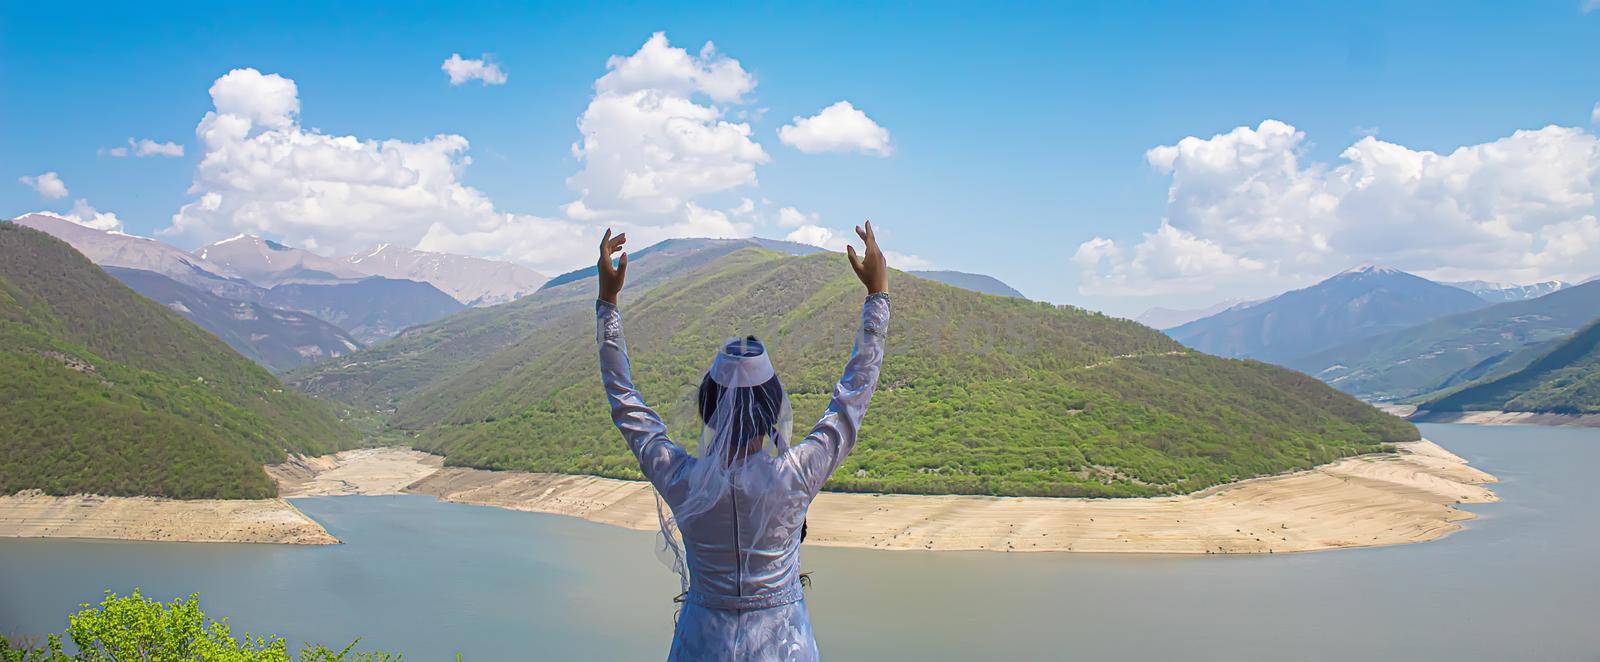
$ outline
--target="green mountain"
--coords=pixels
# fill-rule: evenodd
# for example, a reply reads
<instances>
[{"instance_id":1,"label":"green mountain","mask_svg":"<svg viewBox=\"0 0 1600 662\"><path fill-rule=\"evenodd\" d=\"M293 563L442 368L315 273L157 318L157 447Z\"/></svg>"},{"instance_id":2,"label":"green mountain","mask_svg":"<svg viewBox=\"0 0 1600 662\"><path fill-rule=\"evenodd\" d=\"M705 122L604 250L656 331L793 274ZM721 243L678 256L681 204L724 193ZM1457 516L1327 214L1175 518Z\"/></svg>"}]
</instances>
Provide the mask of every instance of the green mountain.
<instances>
[{"instance_id":1,"label":"green mountain","mask_svg":"<svg viewBox=\"0 0 1600 662\"><path fill-rule=\"evenodd\" d=\"M1600 307L1600 280L1563 289L1534 299L1505 303L1441 318L1400 330L1360 340L1287 362L1286 366L1318 377L1341 390L1364 399L1394 401L1423 398L1430 394L1518 371L1593 319Z\"/></svg>"},{"instance_id":2,"label":"green mountain","mask_svg":"<svg viewBox=\"0 0 1600 662\"><path fill-rule=\"evenodd\" d=\"M361 344L342 330L307 313L273 308L255 303L225 299L151 271L104 266L105 271L137 292L168 307L220 338L236 351L271 370L279 371L329 357L337 357L359 349Z\"/></svg>"},{"instance_id":3,"label":"green mountain","mask_svg":"<svg viewBox=\"0 0 1600 662\"><path fill-rule=\"evenodd\" d=\"M1311 466L1418 436L1414 427L1298 373L1252 361L1228 360L1197 353L1142 325L1073 308L981 294L901 274L895 276L889 356L859 447L830 483L830 489L924 493L1129 496L1187 492L1239 478ZM416 446L445 453L448 464L638 478L637 466L611 425L597 374L592 279L570 280L512 304L466 313L408 333L395 341L298 373L298 385L375 409L394 409L388 424L413 436ZM862 292L841 255L829 253L795 257L734 243L680 242L632 259L622 308L638 384L685 443L698 436L691 397L718 342L750 332L767 340L796 409L797 434L820 415L846 358L857 326Z\"/></svg>"},{"instance_id":4,"label":"green mountain","mask_svg":"<svg viewBox=\"0 0 1600 662\"><path fill-rule=\"evenodd\" d=\"M214 336L116 281L64 242L13 223L0 223L0 404L0 494L34 487L55 494L153 495L186 498L254 498L275 496L276 488L260 467L265 462L282 461L285 451L323 453L355 440L325 404L287 389L261 367L240 356Z\"/></svg>"},{"instance_id":5,"label":"green mountain","mask_svg":"<svg viewBox=\"0 0 1600 662\"><path fill-rule=\"evenodd\" d=\"M1492 410L1569 414L1600 414L1600 318L1533 360L1525 367L1503 376L1474 384L1422 405L1420 409L1434 411Z\"/></svg>"}]
</instances>

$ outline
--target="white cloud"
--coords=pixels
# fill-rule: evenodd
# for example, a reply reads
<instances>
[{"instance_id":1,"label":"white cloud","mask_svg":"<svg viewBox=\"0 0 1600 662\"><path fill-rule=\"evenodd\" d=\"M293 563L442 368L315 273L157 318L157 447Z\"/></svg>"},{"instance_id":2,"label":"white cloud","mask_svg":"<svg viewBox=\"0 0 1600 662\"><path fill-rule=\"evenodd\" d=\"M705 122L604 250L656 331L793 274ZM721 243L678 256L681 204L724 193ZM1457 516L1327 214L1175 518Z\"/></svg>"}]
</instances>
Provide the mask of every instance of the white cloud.
<instances>
[{"instance_id":1,"label":"white cloud","mask_svg":"<svg viewBox=\"0 0 1600 662\"><path fill-rule=\"evenodd\" d=\"M831 229L813 224L806 224L796 228L783 238L788 241L810 245L837 252L844 252L849 243L848 239L849 231L838 233ZM889 266L900 270L925 269L930 266L930 262L918 256L892 251L884 251L885 259Z\"/></svg>"},{"instance_id":2,"label":"white cloud","mask_svg":"<svg viewBox=\"0 0 1600 662\"><path fill-rule=\"evenodd\" d=\"M63 218L91 228L108 231L123 231L124 225L114 212L100 212L90 205L86 199L81 198L76 200L72 208Z\"/></svg>"},{"instance_id":3,"label":"white cloud","mask_svg":"<svg viewBox=\"0 0 1600 662\"><path fill-rule=\"evenodd\" d=\"M570 222L498 211L488 197L459 179L470 162L466 138L444 133L417 142L367 139L349 135L330 135L303 128L298 119L300 105L293 80L243 68L220 77L210 90L216 109L206 114L195 130L203 150L190 192L195 198L179 210L165 233L204 242L242 232L266 236L319 252L351 252L374 243L388 242L516 260L542 270L570 268L590 248L589 231Z\"/></svg>"},{"instance_id":4,"label":"white cloud","mask_svg":"<svg viewBox=\"0 0 1600 662\"><path fill-rule=\"evenodd\" d=\"M698 197L756 184L756 167L770 160L763 147L751 140L749 124L729 122L718 103L740 103L756 84L737 61L718 54L709 42L696 56L670 45L663 33L654 33L634 55L608 58L608 72L595 82L595 94L578 123L583 138L571 148L584 167L567 182L581 197L562 208L571 219L600 221L626 218L639 225L674 225L687 221L688 207Z\"/></svg>"},{"instance_id":5,"label":"white cloud","mask_svg":"<svg viewBox=\"0 0 1600 662\"><path fill-rule=\"evenodd\" d=\"M778 131L781 142L806 153L858 151L879 156L889 156L892 152L889 132L847 101L840 101L809 117L794 117L792 124L781 127Z\"/></svg>"},{"instance_id":6,"label":"white cloud","mask_svg":"<svg viewBox=\"0 0 1600 662\"><path fill-rule=\"evenodd\" d=\"M208 117L214 115L228 118L229 127L237 128L242 125L247 131L251 126L268 129L285 129L294 124L300 110L297 86L293 81L276 74L264 75L252 68L233 70L217 79L209 90L215 109Z\"/></svg>"},{"instance_id":7,"label":"white cloud","mask_svg":"<svg viewBox=\"0 0 1600 662\"><path fill-rule=\"evenodd\" d=\"M1591 123L1600 124L1600 102L1597 102L1594 106L1591 112ZM1600 0L1595 0L1595 2L1600 3Z\"/></svg>"},{"instance_id":8,"label":"white cloud","mask_svg":"<svg viewBox=\"0 0 1600 662\"><path fill-rule=\"evenodd\" d=\"M846 243L842 238L836 238L832 230L816 225L801 225L784 237L788 241L820 247L835 251L840 251L844 250Z\"/></svg>"},{"instance_id":9,"label":"white cloud","mask_svg":"<svg viewBox=\"0 0 1600 662\"><path fill-rule=\"evenodd\" d=\"M180 157L184 155L185 149L183 145L172 142L159 142L148 139L137 139L129 138L126 146L122 146L100 150L104 153L114 157L120 158L132 156L141 158L154 156L165 157Z\"/></svg>"},{"instance_id":10,"label":"white cloud","mask_svg":"<svg viewBox=\"0 0 1600 662\"><path fill-rule=\"evenodd\" d=\"M474 80L480 80L484 86L505 84L509 78L496 63L490 62L487 53L480 59L464 59L458 53L454 53L441 64L441 70L448 74L451 86L458 86Z\"/></svg>"},{"instance_id":11,"label":"white cloud","mask_svg":"<svg viewBox=\"0 0 1600 662\"><path fill-rule=\"evenodd\" d=\"M36 176L25 176L18 178L19 182L33 189L42 197L48 199L60 199L69 195L69 190L56 172L50 171Z\"/></svg>"},{"instance_id":12,"label":"white cloud","mask_svg":"<svg viewBox=\"0 0 1600 662\"><path fill-rule=\"evenodd\" d=\"M1581 12L1585 14L1589 13L1597 9L1600 9L1600 0L1584 0L1580 7Z\"/></svg>"},{"instance_id":13,"label":"white cloud","mask_svg":"<svg viewBox=\"0 0 1600 662\"><path fill-rule=\"evenodd\" d=\"M814 213L805 213L800 211L794 207L790 206L779 209L777 221L779 226L786 227L795 227L810 224L815 224L820 218L818 214Z\"/></svg>"},{"instance_id":14,"label":"white cloud","mask_svg":"<svg viewBox=\"0 0 1600 662\"><path fill-rule=\"evenodd\" d=\"M932 265L929 261L916 255L900 253L895 251L884 251L886 262L890 267L901 270L926 269L930 268Z\"/></svg>"},{"instance_id":15,"label":"white cloud","mask_svg":"<svg viewBox=\"0 0 1600 662\"><path fill-rule=\"evenodd\" d=\"M1339 165L1302 162L1306 135L1286 123L1270 120L1205 139L1192 137L1147 152L1149 164L1172 178L1163 223L1130 248L1099 236L1079 246L1072 261L1083 270L1081 290L1088 294L1153 294L1206 291L1222 287L1281 287L1302 284L1365 260L1376 260L1431 277L1452 280L1474 278L1519 282L1556 278L1580 280L1600 270L1600 222L1595 219L1600 192L1600 140L1580 129L1551 126L1440 154L1365 137L1343 151Z\"/></svg>"}]
</instances>

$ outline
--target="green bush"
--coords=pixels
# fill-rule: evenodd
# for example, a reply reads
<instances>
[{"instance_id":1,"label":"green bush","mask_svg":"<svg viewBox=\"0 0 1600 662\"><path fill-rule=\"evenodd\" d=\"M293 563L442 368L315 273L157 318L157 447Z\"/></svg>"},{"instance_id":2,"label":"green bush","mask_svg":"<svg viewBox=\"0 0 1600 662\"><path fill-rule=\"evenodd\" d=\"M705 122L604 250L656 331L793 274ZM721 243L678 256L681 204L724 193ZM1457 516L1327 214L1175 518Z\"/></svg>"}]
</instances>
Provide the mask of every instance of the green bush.
<instances>
[{"instance_id":1,"label":"green bush","mask_svg":"<svg viewBox=\"0 0 1600 662\"><path fill-rule=\"evenodd\" d=\"M211 662L286 662L297 659L303 662L379 662L400 660L400 655L380 652L352 653L356 641L338 652L319 645L305 645L297 658L290 656L284 638L255 636L246 633L236 640L225 619L209 620L199 606L197 594L165 603L147 599L136 588L130 596L119 596L109 591L98 607L84 603L80 611L70 616L66 635L51 634L43 648L15 644L0 636L0 662L131 661L170 662L200 660ZM64 654L62 640L69 639L79 651L74 655Z\"/></svg>"}]
</instances>

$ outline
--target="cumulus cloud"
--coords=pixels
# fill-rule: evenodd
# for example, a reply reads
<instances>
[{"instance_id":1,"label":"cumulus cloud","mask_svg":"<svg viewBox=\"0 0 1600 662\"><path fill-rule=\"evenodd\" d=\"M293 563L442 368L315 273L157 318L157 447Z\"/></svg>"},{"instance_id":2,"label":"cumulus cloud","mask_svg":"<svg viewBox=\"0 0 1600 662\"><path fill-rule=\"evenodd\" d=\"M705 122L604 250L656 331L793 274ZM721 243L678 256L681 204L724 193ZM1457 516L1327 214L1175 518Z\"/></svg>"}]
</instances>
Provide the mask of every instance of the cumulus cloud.
<instances>
[{"instance_id":1,"label":"cumulus cloud","mask_svg":"<svg viewBox=\"0 0 1600 662\"><path fill-rule=\"evenodd\" d=\"M125 226L115 213L99 211L89 204L87 200L81 198L76 200L72 208L63 218L94 229L121 232Z\"/></svg>"},{"instance_id":2,"label":"cumulus cloud","mask_svg":"<svg viewBox=\"0 0 1600 662\"><path fill-rule=\"evenodd\" d=\"M778 131L781 142L805 153L838 152L854 151L888 157L892 152L889 132L847 101L840 101L809 117L794 117L792 124L781 127Z\"/></svg>"},{"instance_id":3,"label":"cumulus cloud","mask_svg":"<svg viewBox=\"0 0 1600 662\"><path fill-rule=\"evenodd\" d=\"M211 88L214 109L203 117L195 132L204 151L189 192L195 197L177 212L165 234L204 242L241 232L261 235L320 252L350 252L374 243L388 242L516 260L544 269L568 268L589 242L585 230L569 222L498 211L486 195L460 181L464 170L471 162L465 137L445 133L414 142L326 134L304 128L299 121L300 103L294 81L251 69L238 69L219 78Z\"/></svg>"},{"instance_id":4,"label":"cumulus cloud","mask_svg":"<svg viewBox=\"0 0 1600 662\"><path fill-rule=\"evenodd\" d=\"M756 184L756 166L769 162L769 155L751 137L749 124L727 121L724 104L740 104L756 83L737 61L720 54L709 41L696 55L670 45L664 33L653 34L635 54L608 58L607 73L595 82L595 94L578 122L581 139L571 150L584 166L567 181L580 197L562 208L572 219L600 221L626 217L636 224L666 226L687 222L691 203L699 197Z\"/></svg>"},{"instance_id":5,"label":"cumulus cloud","mask_svg":"<svg viewBox=\"0 0 1600 662\"><path fill-rule=\"evenodd\" d=\"M25 176L18 178L19 182L33 189L42 197L46 199L60 199L69 195L69 190L56 172L49 171L36 176Z\"/></svg>"},{"instance_id":6,"label":"cumulus cloud","mask_svg":"<svg viewBox=\"0 0 1600 662\"><path fill-rule=\"evenodd\" d=\"M474 80L480 81L484 86L505 84L509 78L497 63L490 62L487 54L478 59L464 59L458 53L454 53L441 64L441 70L448 74L451 86L458 86Z\"/></svg>"},{"instance_id":7,"label":"cumulus cloud","mask_svg":"<svg viewBox=\"0 0 1600 662\"><path fill-rule=\"evenodd\" d=\"M138 139L128 138L126 146L122 146L100 150L105 154L113 157L122 158L131 156L140 158L149 157L180 157L184 155L185 149L183 145L172 142L159 142L148 139Z\"/></svg>"},{"instance_id":8,"label":"cumulus cloud","mask_svg":"<svg viewBox=\"0 0 1600 662\"><path fill-rule=\"evenodd\" d=\"M1600 0L1583 0L1580 9L1582 13L1586 14L1600 8Z\"/></svg>"},{"instance_id":9,"label":"cumulus cloud","mask_svg":"<svg viewBox=\"0 0 1600 662\"><path fill-rule=\"evenodd\" d=\"M1591 123L1600 124L1600 102L1597 102L1594 106L1591 112ZM1596 2L1600 2L1600 0L1595 0Z\"/></svg>"},{"instance_id":10,"label":"cumulus cloud","mask_svg":"<svg viewBox=\"0 0 1600 662\"><path fill-rule=\"evenodd\" d=\"M805 213L800 211L794 207L788 206L780 209L778 213L777 224L783 227L794 227L816 223L820 216L815 213Z\"/></svg>"},{"instance_id":11,"label":"cumulus cloud","mask_svg":"<svg viewBox=\"0 0 1600 662\"><path fill-rule=\"evenodd\" d=\"M1600 269L1600 222L1596 218L1600 187L1600 140L1581 129L1554 126L1518 132L1490 143L1464 146L1446 154L1414 149L1368 136L1343 150L1338 164L1305 163L1306 134L1285 123L1271 120L1207 138L1191 137L1147 151L1148 163L1171 178L1164 220L1131 247L1099 236L1081 244L1071 260L1083 271L1081 290L1087 294L1157 294L1207 291L1223 286L1300 285L1362 261L1377 260L1433 278L1456 280L1474 278L1520 282L1554 278L1581 280Z\"/></svg>"},{"instance_id":12,"label":"cumulus cloud","mask_svg":"<svg viewBox=\"0 0 1600 662\"><path fill-rule=\"evenodd\" d=\"M783 238L788 241L805 244L837 252L844 252L849 243L849 237L854 233L850 230L836 232L829 228L813 224L806 224L797 227ZM884 251L885 259L889 266L900 270L923 269L930 267L929 261L915 255L892 251ZM880 228L879 235L884 234Z\"/></svg>"},{"instance_id":13,"label":"cumulus cloud","mask_svg":"<svg viewBox=\"0 0 1600 662\"><path fill-rule=\"evenodd\" d=\"M825 248L829 250L840 251L844 250L846 243L843 238L837 238L830 229L815 225L801 225L784 237L789 241Z\"/></svg>"}]
</instances>

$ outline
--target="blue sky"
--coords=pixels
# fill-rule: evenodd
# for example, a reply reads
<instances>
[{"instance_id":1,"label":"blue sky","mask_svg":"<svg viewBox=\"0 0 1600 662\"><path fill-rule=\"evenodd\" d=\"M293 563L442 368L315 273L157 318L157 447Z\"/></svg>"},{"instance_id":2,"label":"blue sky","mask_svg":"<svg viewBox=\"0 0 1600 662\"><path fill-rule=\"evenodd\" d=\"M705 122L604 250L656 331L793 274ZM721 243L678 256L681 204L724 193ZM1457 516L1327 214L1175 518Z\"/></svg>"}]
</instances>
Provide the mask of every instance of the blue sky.
<instances>
[{"instance_id":1,"label":"blue sky","mask_svg":"<svg viewBox=\"0 0 1600 662\"><path fill-rule=\"evenodd\" d=\"M700 209L730 210L749 197L758 207L740 229L780 239L795 228L776 221L780 207L795 207L839 240L851 223L869 217L886 229L886 244L911 264L990 273L1038 298L1130 315L1152 305L1191 306L1282 290L1369 257L1437 277L1576 278L1600 266L1571 255L1591 236L1597 181L1592 122L1600 90L1600 11L1584 11L1582 0L1547 3L1113 4L1102 5L807 5L748 7L673 5L422 6L206 3L137 5L5 3L0 22L0 217L46 208L66 213L78 199L117 216L127 232L150 235L173 226L173 214L219 185L196 170L208 149L195 130L215 104L207 89L231 69L250 68L294 81L300 131L416 143L444 133L467 139L456 176L499 213L558 220L568 240L612 220L635 222L646 237L673 233L684 205L642 222L627 208L597 219L577 218L562 207L582 196L567 181L599 158L572 151L610 57L634 55L656 31L693 57L706 41L745 70L755 86L737 102L692 98L748 131L766 155L749 179L680 196ZM1490 146L1423 174L1445 184L1355 191L1342 153L1367 135L1417 154ZM779 140L778 128L845 100L889 133L892 153L804 152ZM1145 152L1190 137L1207 138L1249 126L1238 138L1295 157L1290 174L1266 176L1208 162L1205 143L1157 168ZM503 85L451 84L440 64L452 54L490 60L509 76ZM187 249L223 230L251 227L240 210L226 206L189 222L214 225L162 237ZM131 138L182 144L182 157L117 158L106 153ZM1430 244L1440 234L1481 232L1518 249L1482 259L1484 241ZM509 244L458 229L451 243L431 234L433 244L484 253ZM548 271L591 259L575 249L549 249L524 259ZM71 193L51 200L18 179L55 171ZM1572 130L1529 140L1524 160L1494 161L1526 146L1494 142L1551 125ZM338 226L296 229L277 238L338 246ZM1268 118L1292 125L1280 144L1264 138ZM1441 201L1467 209L1453 226L1439 220ZM1498 192L1497 199L1459 204L1482 187ZM1268 204L1240 192L1256 184L1271 190ZM1171 216L1171 243L1152 239ZM1533 172L1526 164L1558 162L1553 173ZM1464 167L1472 186L1448 188ZM1289 200L1306 187L1317 189L1310 202Z\"/></svg>"}]
</instances>

